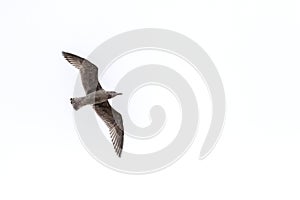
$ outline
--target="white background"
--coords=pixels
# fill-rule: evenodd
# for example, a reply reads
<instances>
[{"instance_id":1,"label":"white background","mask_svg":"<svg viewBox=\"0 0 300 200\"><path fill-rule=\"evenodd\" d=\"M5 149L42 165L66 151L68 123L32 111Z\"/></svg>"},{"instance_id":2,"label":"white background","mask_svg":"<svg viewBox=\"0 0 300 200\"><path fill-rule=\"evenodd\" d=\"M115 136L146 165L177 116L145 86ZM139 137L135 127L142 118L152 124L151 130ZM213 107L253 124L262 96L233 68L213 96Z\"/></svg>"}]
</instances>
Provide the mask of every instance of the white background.
<instances>
[{"instance_id":1,"label":"white background","mask_svg":"<svg viewBox=\"0 0 300 200\"><path fill-rule=\"evenodd\" d=\"M266 0L190 1L162 0L143 1L139 0L121 1L26 1L3 1L0 5L0 54L1 61L0 84L1 97L0 128L0 199L137 199L299 199L300 159L299 115L300 111L299 79L300 15L300 2L296 0ZM204 160L198 161L200 144L197 139L187 153L176 163L163 171L146 175L131 175L118 173L103 166L97 162L85 151L76 133L73 117L73 112L69 104L69 99L72 94L77 72L61 58L61 50L71 51L83 56L87 55L97 46L107 39L117 34L134 29L151 27L169 29L182 33L200 44L210 56L216 65L224 83L227 101L226 121L222 136L213 152Z\"/></svg>"}]
</instances>

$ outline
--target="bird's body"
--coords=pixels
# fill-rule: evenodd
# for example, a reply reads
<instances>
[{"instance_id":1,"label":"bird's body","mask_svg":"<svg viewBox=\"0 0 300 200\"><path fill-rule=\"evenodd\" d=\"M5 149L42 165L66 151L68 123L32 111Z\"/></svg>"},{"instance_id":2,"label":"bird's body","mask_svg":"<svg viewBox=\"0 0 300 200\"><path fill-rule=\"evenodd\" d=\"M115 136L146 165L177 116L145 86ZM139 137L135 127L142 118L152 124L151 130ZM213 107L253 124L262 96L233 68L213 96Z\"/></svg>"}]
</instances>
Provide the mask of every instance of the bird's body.
<instances>
[{"instance_id":1,"label":"bird's body","mask_svg":"<svg viewBox=\"0 0 300 200\"><path fill-rule=\"evenodd\" d=\"M83 97L72 98L70 99L74 109L77 110L84 106L88 105L99 104L104 102L111 98L115 97L117 95L121 95L121 93L117 93L113 91L106 91L102 89L94 92L90 93Z\"/></svg>"},{"instance_id":2,"label":"bird's body","mask_svg":"<svg viewBox=\"0 0 300 200\"><path fill-rule=\"evenodd\" d=\"M66 60L77 68L80 72L82 84L84 89L86 93L86 97L71 98L71 102L75 110L76 110L85 105L92 104L93 108L98 115L105 123L109 129L113 145L117 155L120 157L122 152L124 139L124 131L122 118L121 114L112 108L108 101L108 99L120 94L115 92L108 92L103 89L100 84L98 80L98 70L97 66L85 59L70 53L62 52L62 53Z\"/></svg>"}]
</instances>

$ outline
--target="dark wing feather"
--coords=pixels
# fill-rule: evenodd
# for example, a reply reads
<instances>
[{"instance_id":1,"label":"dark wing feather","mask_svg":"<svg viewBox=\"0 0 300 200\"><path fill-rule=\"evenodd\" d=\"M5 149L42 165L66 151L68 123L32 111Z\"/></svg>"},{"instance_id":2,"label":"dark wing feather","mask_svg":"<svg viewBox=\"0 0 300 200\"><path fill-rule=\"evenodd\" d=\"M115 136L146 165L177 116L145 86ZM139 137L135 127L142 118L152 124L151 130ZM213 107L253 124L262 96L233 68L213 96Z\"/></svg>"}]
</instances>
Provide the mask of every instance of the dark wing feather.
<instances>
[{"instance_id":1,"label":"dark wing feather","mask_svg":"<svg viewBox=\"0 0 300 200\"><path fill-rule=\"evenodd\" d=\"M120 158L122 153L124 138L124 131L122 118L121 114L112 108L109 104L105 104L106 102L105 102L101 104L103 104L104 105L98 104L93 105L93 107L97 113L105 123L109 129L111 138L116 153Z\"/></svg>"},{"instance_id":2,"label":"dark wing feather","mask_svg":"<svg viewBox=\"0 0 300 200\"><path fill-rule=\"evenodd\" d=\"M62 52L63 55L68 62L76 67L80 72L82 84L86 93L87 94L91 93L100 89L103 89L98 81L98 69L96 65L85 59L73 54L65 52Z\"/></svg>"}]
</instances>

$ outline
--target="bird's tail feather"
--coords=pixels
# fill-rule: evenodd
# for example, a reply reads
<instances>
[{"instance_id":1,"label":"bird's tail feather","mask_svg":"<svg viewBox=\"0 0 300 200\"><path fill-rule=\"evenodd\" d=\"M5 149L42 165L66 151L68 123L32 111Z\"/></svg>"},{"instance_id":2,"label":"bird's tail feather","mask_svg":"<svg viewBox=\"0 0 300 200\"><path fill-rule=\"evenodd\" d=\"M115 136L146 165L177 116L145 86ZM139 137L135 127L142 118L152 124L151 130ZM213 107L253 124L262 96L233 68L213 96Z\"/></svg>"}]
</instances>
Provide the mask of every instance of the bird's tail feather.
<instances>
[{"instance_id":1,"label":"bird's tail feather","mask_svg":"<svg viewBox=\"0 0 300 200\"><path fill-rule=\"evenodd\" d=\"M70 98L71 103L73 107L76 111L80 109L82 106L81 102L81 98Z\"/></svg>"}]
</instances>

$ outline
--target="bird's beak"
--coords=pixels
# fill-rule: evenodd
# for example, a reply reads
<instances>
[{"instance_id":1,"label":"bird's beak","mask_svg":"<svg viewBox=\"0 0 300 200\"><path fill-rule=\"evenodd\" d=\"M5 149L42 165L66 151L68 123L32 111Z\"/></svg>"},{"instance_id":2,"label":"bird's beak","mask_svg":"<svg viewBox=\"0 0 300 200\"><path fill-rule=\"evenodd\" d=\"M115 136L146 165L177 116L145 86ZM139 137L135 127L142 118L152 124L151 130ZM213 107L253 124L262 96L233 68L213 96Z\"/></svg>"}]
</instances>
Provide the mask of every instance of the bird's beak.
<instances>
[{"instance_id":1,"label":"bird's beak","mask_svg":"<svg viewBox=\"0 0 300 200\"><path fill-rule=\"evenodd\" d=\"M124 93L118 93L115 95L122 95Z\"/></svg>"}]
</instances>

